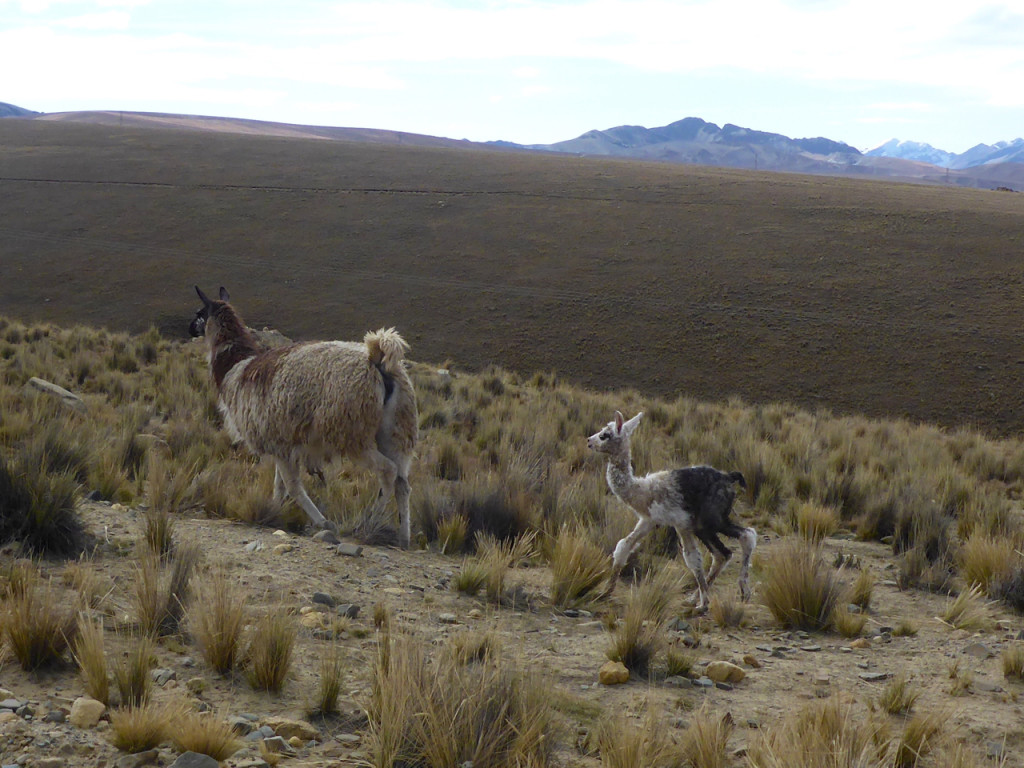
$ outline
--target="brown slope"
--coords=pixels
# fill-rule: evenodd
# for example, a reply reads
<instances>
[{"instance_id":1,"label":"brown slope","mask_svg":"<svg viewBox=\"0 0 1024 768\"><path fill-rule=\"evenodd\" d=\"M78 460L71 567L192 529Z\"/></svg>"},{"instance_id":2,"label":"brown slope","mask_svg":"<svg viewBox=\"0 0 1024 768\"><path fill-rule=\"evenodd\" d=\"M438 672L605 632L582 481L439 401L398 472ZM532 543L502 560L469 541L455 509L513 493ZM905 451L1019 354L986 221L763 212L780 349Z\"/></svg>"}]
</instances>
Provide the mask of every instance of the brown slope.
<instances>
[{"instance_id":1,"label":"brown slope","mask_svg":"<svg viewBox=\"0 0 1024 768\"><path fill-rule=\"evenodd\" d=\"M370 327L396 324L412 343L415 358L477 368L494 363L526 372L551 369L586 385L717 399L735 395L759 402L778 400L1016 433L1024 422L1024 400L1017 382L1024 358L1018 342L1022 272L1015 245L1024 221L1024 198L1018 195L871 181L465 149L428 148L16 120L0 122L0 313L34 319L182 332L195 306L192 284L227 285L247 310L251 325L273 324L292 336L357 338Z\"/></svg>"}]
</instances>

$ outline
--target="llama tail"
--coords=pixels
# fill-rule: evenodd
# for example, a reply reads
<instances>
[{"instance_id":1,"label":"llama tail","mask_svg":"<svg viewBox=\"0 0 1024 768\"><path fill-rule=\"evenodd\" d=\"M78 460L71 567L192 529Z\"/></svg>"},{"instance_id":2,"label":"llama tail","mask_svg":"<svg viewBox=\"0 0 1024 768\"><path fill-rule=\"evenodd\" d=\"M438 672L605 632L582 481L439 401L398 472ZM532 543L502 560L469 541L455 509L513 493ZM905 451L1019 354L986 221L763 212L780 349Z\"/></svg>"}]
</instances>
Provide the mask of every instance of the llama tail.
<instances>
[{"instance_id":1,"label":"llama tail","mask_svg":"<svg viewBox=\"0 0 1024 768\"><path fill-rule=\"evenodd\" d=\"M728 474L728 477L731 481L736 482L743 488L746 489L747 485L744 477L742 473L738 471L735 471Z\"/></svg>"},{"instance_id":2,"label":"llama tail","mask_svg":"<svg viewBox=\"0 0 1024 768\"><path fill-rule=\"evenodd\" d=\"M369 360L375 366L392 375L399 373L402 369L405 352L410 347L394 328L382 329L367 333L364 339Z\"/></svg>"}]
</instances>

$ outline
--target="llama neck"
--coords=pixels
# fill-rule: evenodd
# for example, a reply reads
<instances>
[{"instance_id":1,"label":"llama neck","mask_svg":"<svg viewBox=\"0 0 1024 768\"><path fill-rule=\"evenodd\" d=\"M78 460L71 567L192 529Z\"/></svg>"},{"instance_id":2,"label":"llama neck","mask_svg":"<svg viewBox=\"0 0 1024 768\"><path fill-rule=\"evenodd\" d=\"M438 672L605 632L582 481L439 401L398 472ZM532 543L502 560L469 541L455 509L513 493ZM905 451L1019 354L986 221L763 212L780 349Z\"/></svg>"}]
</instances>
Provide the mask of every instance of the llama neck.
<instances>
[{"instance_id":1,"label":"llama neck","mask_svg":"<svg viewBox=\"0 0 1024 768\"><path fill-rule=\"evenodd\" d=\"M632 469L630 452L628 451L609 457L607 469L607 481L612 492L624 502L632 506L631 500L635 495L638 485Z\"/></svg>"}]
</instances>

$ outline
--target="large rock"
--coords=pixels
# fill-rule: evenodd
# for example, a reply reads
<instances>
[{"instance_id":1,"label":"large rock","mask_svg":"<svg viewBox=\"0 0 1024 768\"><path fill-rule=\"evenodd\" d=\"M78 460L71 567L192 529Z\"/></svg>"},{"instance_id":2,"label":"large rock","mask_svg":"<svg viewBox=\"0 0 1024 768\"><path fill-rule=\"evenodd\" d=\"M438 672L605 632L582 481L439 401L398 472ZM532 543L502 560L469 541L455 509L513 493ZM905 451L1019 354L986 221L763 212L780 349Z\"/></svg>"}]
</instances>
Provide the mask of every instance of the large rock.
<instances>
[{"instance_id":1,"label":"large rock","mask_svg":"<svg viewBox=\"0 0 1024 768\"><path fill-rule=\"evenodd\" d=\"M86 729L93 728L98 724L100 719L106 711L106 707L103 703L88 697L79 697L72 704L69 720L73 725L79 728Z\"/></svg>"},{"instance_id":2,"label":"large rock","mask_svg":"<svg viewBox=\"0 0 1024 768\"><path fill-rule=\"evenodd\" d=\"M608 661L599 669L599 682L603 685L616 685L628 682L630 674L627 668L621 662L613 661Z\"/></svg>"},{"instance_id":3,"label":"large rock","mask_svg":"<svg viewBox=\"0 0 1024 768\"><path fill-rule=\"evenodd\" d=\"M219 762L212 757L204 754L189 751L183 753L171 764L170 768L219 768Z\"/></svg>"},{"instance_id":4,"label":"large rock","mask_svg":"<svg viewBox=\"0 0 1024 768\"><path fill-rule=\"evenodd\" d=\"M708 664L705 670L705 675L716 683L740 683L745 677L746 673L741 667L726 661L713 661Z\"/></svg>"},{"instance_id":5,"label":"large rock","mask_svg":"<svg viewBox=\"0 0 1024 768\"><path fill-rule=\"evenodd\" d=\"M35 392L46 394L59 400L64 405L80 412L85 412L87 408L83 400L77 395L55 384L36 377L31 377L25 386L26 391Z\"/></svg>"},{"instance_id":6,"label":"large rock","mask_svg":"<svg viewBox=\"0 0 1024 768\"><path fill-rule=\"evenodd\" d=\"M264 720L264 724L272 728L276 735L280 736L287 740L293 737L298 737L304 742L320 738L319 730L309 722L284 718L268 718Z\"/></svg>"}]
</instances>

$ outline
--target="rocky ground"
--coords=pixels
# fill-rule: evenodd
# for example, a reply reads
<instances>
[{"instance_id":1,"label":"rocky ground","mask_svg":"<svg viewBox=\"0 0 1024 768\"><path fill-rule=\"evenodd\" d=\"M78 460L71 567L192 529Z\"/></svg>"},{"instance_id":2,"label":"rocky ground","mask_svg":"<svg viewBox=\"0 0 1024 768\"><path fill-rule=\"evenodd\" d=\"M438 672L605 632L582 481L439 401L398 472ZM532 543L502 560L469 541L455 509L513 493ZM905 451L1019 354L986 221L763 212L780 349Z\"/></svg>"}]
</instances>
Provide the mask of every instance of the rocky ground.
<instances>
[{"instance_id":1,"label":"rocky ground","mask_svg":"<svg viewBox=\"0 0 1024 768\"><path fill-rule=\"evenodd\" d=\"M834 635L782 631L756 598L747 608L747 623L743 628L723 630L709 619L680 618L669 632L672 642L696 646L700 673L710 661L732 661L746 672L741 681L721 684L667 677L656 668L652 677L609 686L597 682L610 636L601 617L586 611L559 612L549 602L550 571L540 567L518 569L508 578L520 597L516 607L498 607L482 599L460 596L449 585L462 560L433 553L366 546L343 555L336 546L313 538L218 520L180 518L176 536L202 543L206 564L224 566L248 587L257 603L288 605L302 625L291 679L281 696L254 692L243 678L221 678L211 673L188 638L163 642L158 649L156 697L184 694L249 731L244 748L224 764L239 768L265 765L259 742L268 737L287 754L283 766L365 766L363 707L367 700L376 641L372 606L382 602L390 608L396 626L432 645L467 629L490 630L501 638L503 650L548 677L567 729L557 759L563 766L597 766L600 761L583 746L596 711L642 717L651 704L674 729L682 729L700 706L731 715L738 726L728 746L733 766L743 765L743 749L758 728L769 728L813 698L841 691L867 703L879 695L886 678L904 671L923 692L914 711L947 711L949 732L969 744L977 754L1003 758L1008 766L1024 766L1022 685L1003 678L999 653L1024 631L1023 618L997 609L998 629L978 635L952 629L937 618L947 597L897 588L889 547L831 538L826 549L871 570L877 579L865 638L853 641ZM0 669L0 764L23 767L171 765L178 756L167 748L133 757L118 752L109 742L110 722L86 718L75 706L85 689L74 668L27 674L9 657ZM141 527L140 513L123 507L89 503L83 514L102 542L93 564L113 584L109 624L123 620L128 603L121 593L136 561L126 553ZM340 613L355 614L342 640L347 666L340 720L310 723L307 713L323 648L322 618ZM890 630L907 618L919 628L915 636L893 636ZM715 588L735 591L735 563ZM768 552L780 540L773 535L763 538L758 553ZM60 576L65 563L43 563L44 571ZM957 669L964 690L956 691L950 670Z\"/></svg>"}]
</instances>

